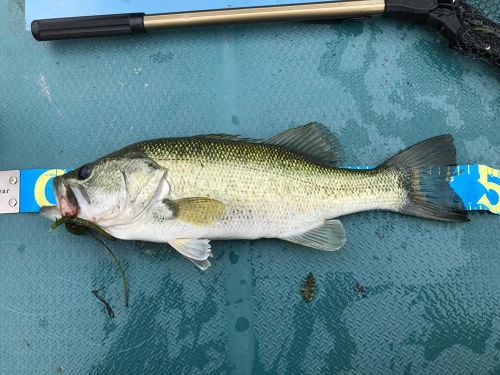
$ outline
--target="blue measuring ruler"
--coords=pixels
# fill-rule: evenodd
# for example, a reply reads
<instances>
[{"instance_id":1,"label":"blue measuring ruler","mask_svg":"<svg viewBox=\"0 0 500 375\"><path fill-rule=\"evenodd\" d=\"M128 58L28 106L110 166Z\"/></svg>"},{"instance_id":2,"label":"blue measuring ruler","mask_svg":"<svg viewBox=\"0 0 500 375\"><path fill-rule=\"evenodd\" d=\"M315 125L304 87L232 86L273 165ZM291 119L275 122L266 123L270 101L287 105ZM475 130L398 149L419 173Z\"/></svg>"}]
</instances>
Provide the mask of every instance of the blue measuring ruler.
<instances>
[{"instance_id":1,"label":"blue measuring ruler","mask_svg":"<svg viewBox=\"0 0 500 375\"><path fill-rule=\"evenodd\" d=\"M485 165L461 165L456 167L452 178L449 184L462 200L467 211L489 211L495 214L500 214L500 170L494 169ZM71 170L69 169L33 169L19 171L19 203L18 212L39 212L41 206L54 205L56 204L54 193L52 186L52 179ZM354 167L350 166L344 168L357 169L369 169L374 167Z\"/></svg>"}]
</instances>

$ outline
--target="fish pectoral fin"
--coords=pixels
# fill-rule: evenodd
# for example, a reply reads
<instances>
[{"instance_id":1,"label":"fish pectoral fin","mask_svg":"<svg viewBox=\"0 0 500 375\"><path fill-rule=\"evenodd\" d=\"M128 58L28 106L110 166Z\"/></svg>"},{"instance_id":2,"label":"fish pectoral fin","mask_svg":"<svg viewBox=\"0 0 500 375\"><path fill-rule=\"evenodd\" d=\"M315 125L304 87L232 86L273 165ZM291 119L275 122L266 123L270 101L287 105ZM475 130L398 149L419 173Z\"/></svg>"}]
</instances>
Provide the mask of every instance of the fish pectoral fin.
<instances>
[{"instance_id":1,"label":"fish pectoral fin","mask_svg":"<svg viewBox=\"0 0 500 375\"><path fill-rule=\"evenodd\" d=\"M199 226L209 225L223 218L226 210L225 205L221 202L213 199L201 197L189 197L191 198L186 198L175 200L164 199L162 202L172 211L172 217L183 222Z\"/></svg>"},{"instance_id":2,"label":"fish pectoral fin","mask_svg":"<svg viewBox=\"0 0 500 375\"><path fill-rule=\"evenodd\" d=\"M314 122L287 130L277 135L266 141L266 143L278 145L289 149L295 152L303 155L322 165L333 167L341 165L343 152L339 141L335 135L325 126L316 122Z\"/></svg>"},{"instance_id":3,"label":"fish pectoral fin","mask_svg":"<svg viewBox=\"0 0 500 375\"><path fill-rule=\"evenodd\" d=\"M212 256L211 247L208 239L176 239L168 242L171 246L185 257L192 262L202 270L206 270L210 267L210 263L207 259Z\"/></svg>"},{"instance_id":4,"label":"fish pectoral fin","mask_svg":"<svg viewBox=\"0 0 500 375\"><path fill-rule=\"evenodd\" d=\"M323 224L304 233L299 235L290 236L282 239L291 242L320 250L329 251L334 251L340 249L346 242L346 238L345 231L342 224L339 220L330 219L325 221Z\"/></svg>"}]
</instances>

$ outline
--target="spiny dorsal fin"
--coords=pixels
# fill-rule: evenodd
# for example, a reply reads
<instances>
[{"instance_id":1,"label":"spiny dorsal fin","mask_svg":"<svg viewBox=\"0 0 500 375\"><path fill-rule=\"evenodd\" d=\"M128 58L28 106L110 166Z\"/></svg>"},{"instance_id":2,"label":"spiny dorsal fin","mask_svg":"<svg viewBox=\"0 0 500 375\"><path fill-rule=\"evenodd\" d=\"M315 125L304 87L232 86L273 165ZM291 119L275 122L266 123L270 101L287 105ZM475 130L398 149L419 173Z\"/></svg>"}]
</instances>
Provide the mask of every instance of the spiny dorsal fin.
<instances>
[{"instance_id":1,"label":"spiny dorsal fin","mask_svg":"<svg viewBox=\"0 0 500 375\"><path fill-rule=\"evenodd\" d=\"M240 142L262 143L262 140L249 138L246 138L239 135L234 135L226 134L220 133L222 134L208 134L197 136L196 137L201 138L205 138L227 141Z\"/></svg>"},{"instance_id":2,"label":"spiny dorsal fin","mask_svg":"<svg viewBox=\"0 0 500 375\"><path fill-rule=\"evenodd\" d=\"M334 167L341 165L342 155L342 149L338 140L335 135L331 132L323 125L316 122L315 122L287 130L277 135L266 141L266 143L278 145L289 149L306 156L313 161L326 166Z\"/></svg>"}]
</instances>

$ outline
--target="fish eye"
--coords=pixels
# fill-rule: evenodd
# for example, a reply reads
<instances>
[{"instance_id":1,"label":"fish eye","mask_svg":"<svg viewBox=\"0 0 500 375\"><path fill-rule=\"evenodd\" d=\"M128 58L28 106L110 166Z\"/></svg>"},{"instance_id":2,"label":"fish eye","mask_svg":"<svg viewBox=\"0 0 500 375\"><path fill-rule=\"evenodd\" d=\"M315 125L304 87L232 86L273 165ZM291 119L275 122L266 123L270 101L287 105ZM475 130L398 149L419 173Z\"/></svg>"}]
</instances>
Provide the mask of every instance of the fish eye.
<instances>
[{"instance_id":1,"label":"fish eye","mask_svg":"<svg viewBox=\"0 0 500 375\"><path fill-rule=\"evenodd\" d=\"M86 165L80 167L77 174L78 180L85 180L89 177L90 177L92 171L90 167Z\"/></svg>"}]
</instances>

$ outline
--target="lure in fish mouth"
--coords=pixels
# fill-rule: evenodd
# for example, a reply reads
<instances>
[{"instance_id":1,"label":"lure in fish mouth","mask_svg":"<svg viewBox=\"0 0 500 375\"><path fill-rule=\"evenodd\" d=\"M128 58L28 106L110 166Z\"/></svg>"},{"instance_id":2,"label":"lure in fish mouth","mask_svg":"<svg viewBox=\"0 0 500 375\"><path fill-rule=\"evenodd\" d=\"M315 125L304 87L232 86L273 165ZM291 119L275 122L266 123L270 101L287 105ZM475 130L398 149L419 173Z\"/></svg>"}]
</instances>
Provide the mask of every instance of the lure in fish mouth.
<instances>
[{"instance_id":1,"label":"lure in fish mouth","mask_svg":"<svg viewBox=\"0 0 500 375\"><path fill-rule=\"evenodd\" d=\"M317 122L290 129L267 140L250 140L222 134L217 134L180 138L168 138L142 142L127 147L54 179L57 207L43 209L41 214L53 218L60 216L81 218L98 226L112 236L121 239L168 243L201 269L208 269L211 253L210 240L277 238L316 249L330 251L340 249L347 240L342 223L337 218L347 214L369 210L386 210L420 217L445 221L468 221L462 202L449 185L456 163L456 152L451 135L436 136L406 149L372 170L349 170L338 167L342 164L340 142L326 127Z\"/></svg>"}]
</instances>

